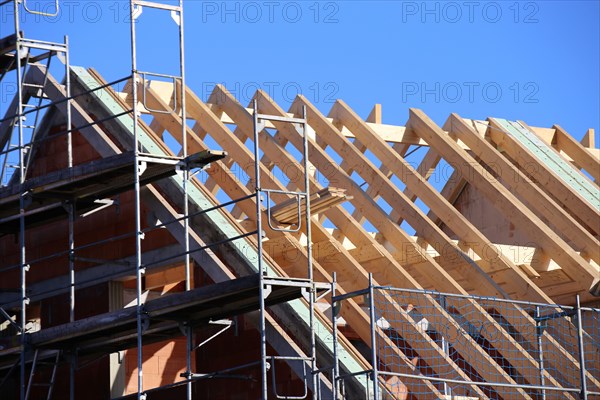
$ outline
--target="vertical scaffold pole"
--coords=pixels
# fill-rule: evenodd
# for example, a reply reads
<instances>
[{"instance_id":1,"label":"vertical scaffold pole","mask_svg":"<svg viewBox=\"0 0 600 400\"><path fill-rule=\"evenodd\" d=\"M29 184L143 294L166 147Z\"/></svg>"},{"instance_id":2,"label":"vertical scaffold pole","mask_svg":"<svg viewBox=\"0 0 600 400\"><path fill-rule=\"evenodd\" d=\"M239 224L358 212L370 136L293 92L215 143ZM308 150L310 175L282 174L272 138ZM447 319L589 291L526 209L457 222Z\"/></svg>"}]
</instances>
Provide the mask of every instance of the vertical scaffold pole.
<instances>
[{"instance_id":1,"label":"vertical scaffold pole","mask_svg":"<svg viewBox=\"0 0 600 400\"><path fill-rule=\"evenodd\" d=\"M543 387L545 384L545 376L544 372L545 368L544 364L543 343L543 334L544 330L543 323L541 319L541 315L540 306L536 306L535 310L536 322L537 345L538 347L538 358L539 368L540 382ZM542 395L542 400L546 400L546 390L544 389L541 391Z\"/></svg>"},{"instance_id":2,"label":"vertical scaffold pole","mask_svg":"<svg viewBox=\"0 0 600 400\"><path fill-rule=\"evenodd\" d=\"M25 194L21 191L19 197L20 201L19 212L20 216L19 239L20 250L21 310L20 317L21 321L21 342L20 365L20 399L24 400L26 392L26 371L25 367L26 357L27 336L26 331L26 311L27 303L26 280L27 268L26 249L25 226ZM21 59L22 46L21 42L19 14L19 1L15 0L13 4L14 8L14 21L16 36L16 70L18 105L18 114L17 118L18 132L19 160L19 175L20 184L24 182L25 175L24 162L23 113L23 75Z\"/></svg>"},{"instance_id":3,"label":"vertical scaffold pole","mask_svg":"<svg viewBox=\"0 0 600 400\"><path fill-rule=\"evenodd\" d=\"M266 272L264 266L262 254L263 249L262 240L262 211L261 207L262 193L260 174L259 133L258 104L256 99L253 102L254 111L253 112L254 142L254 158L256 205L257 244L257 250L258 256L257 265L259 273L259 284L260 330L260 337L262 392L262 399L266 400L268 396L267 367L266 340L266 325L265 320L266 316L265 303L265 296L267 292L265 289L265 276Z\"/></svg>"},{"instance_id":4,"label":"vertical scaffold pole","mask_svg":"<svg viewBox=\"0 0 600 400\"><path fill-rule=\"evenodd\" d=\"M185 52L183 0L179 0L179 14L176 22L178 26L179 34L179 67L180 81L179 87L181 99L180 100L180 116L182 123L182 156L184 159L189 156L188 151L186 93ZM185 281L185 291L192 290L193 271L191 267L189 234L190 230L189 207L189 188L191 176L190 172L188 168L184 168L183 173L183 190L184 194L183 205L184 223ZM192 352L194 351L193 340L193 329L188 326L186 330L187 353L186 362L186 366L188 377L192 374ZM192 400L192 381L188 379L186 386L186 396L187 400ZM175 79L174 89L175 93L174 97L177 98L177 90L178 86Z\"/></svg>"},{"instance_id":5,"label":"vertical scaffold pole","mask_svg":"<svg viewBox=\"0 0 600 400\"><path fill-rule=\"evenodd\" d=\"M70 296L70 322L75 322L75 266L74 243L74 230L75 208L75 203L70 201L67 206L68 210L69 240L69 252L68 256L69 260ZM69 396L70 400L74 399L75 369L75 359L74 355L69 364Z\"/></svg>"},{"instance_id":6,"label":"vertical scaffold pole","mask_svg":"<svg viewBox=\"0 0 600 400\"><path fill-rule=\"evenodd\" d=\"M314 323L314 312L316 291L313 282L313 275L312 254L313 250L312 239L311 214L310 205L310 181L309 170L310 166L308 154L308 132L307 109L305 105L302 108L302 117L304 121L302 125L303 143L304 188L304 195L306 206L305 217L307 244L306 250L307 254L307 278L310 283L309 309L310 341L311 372L317 371L316 360L316 345ZM317 390L318 380L316 374L312 373L313 391L313 399L317 400Z\"/></svg>"},{"instance_id":7,"label":"vertical scaffold pole","mask_svg":"<svg viewBox=\"0 0 600 400\"><path fill-rule=\"evenodd\" d=\"M75 272L75 255L74 230L76 206L75 202L70 202L67 206L68 214L69 256L68 254L69 261L70 307L70 322L75 322L75 291L76 287ZM69 45L69 37L64 35L65 53L65 92L67 100L66 105L67 150L67 167L72 169L73 165L72 123L71 96L70 56ZM73 358L69 364L69 399L74 400L75 370L75 359L73 355Z\"/></svg>"},{"instance_id":8,"label":"vertical scaffold pole","mask_svg":"<svg viewBox=\"0 0 600 400\"><path fill-rule=\"evenodd\" d=\"M332 283L332 288L331 292L332 298L331 305L332 319L332 323L333 355L333 370L332 383L333 399L338 400L338 378L340 374L339 367L338 351L337 350L338 343L337 320L337 313L338 309L336 303L333 299L335 298L336 294L336 272L333 272ZM339 304L340 309L342 304Z\"/></svg>"},{"instance_id":9,"label":"vertical scaffold pole","mask_svg":"<svg viewBox=\"0 0 600 400\"><path fill-rule=\"evenodd\" d=\"M577 321L577 329L579 353L580 370L581 388L581 400L588 400L587 380L586 375L586 369L585 352L584 345L582 316L581 309L580 297L578 294L576 297Z\"/></svg>"},{"instance_id":10,"label":"vertical scaffold pole","mask_svg":"<svg viewBox=\"0 0 600 400\"><path fill-rule=\"evenodd\" d=\"M65 35L64 39L65 49L65 92L67 100L66 105L66 113L67 135L67 159L68 168L71 168L73 165L73 157L72 134L72 130L71 91L70 63L69 46L69 37Z\"/></svg>"},{"instance_id":11,"label":"vertical scaffold pole","mask_svg":"<svg viewBox=\"0 0 600 400\"><path fill-rule=\"evenodd\" d=\"M376 327L377 323L375 310L374 289L372 278L372 274L369 272L369 310L370 314L371 336L371 347L372 367L373 395L373 399L379 400L378 370L377 359L377 348Z\"/></svg>"},{"instance_id":12,"label":"vertical scaffold pole","mask_svg":"<svg viewBox=\"0 0 600 400\"><path fill-rule=\"evenodd\" d=\"M138 371L137 382L137 396L138 400L143 400L143 371L142 369L143 361L142 347L143 321L142 285L141 242L142 235L141 228L140 185L139 142L138 121L139 117L137 88L138 84L137 57L136 32L135 26L137 17L136 3L132 0L130 1L131 25L131 41L132 63L132 89L133 111L134 157L134 187L135 239L136 281L137 332L137 367Z\"/></svg>"}]
</instances>

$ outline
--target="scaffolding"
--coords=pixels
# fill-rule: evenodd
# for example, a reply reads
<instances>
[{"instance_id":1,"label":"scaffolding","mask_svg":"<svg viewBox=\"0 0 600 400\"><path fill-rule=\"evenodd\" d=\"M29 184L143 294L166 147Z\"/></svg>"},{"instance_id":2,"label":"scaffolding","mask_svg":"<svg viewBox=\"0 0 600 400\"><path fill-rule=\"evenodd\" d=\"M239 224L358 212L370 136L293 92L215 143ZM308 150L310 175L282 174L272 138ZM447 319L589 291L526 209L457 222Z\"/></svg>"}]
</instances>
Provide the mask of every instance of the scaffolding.
<instances>
[{"instance_id":1,"label":"scaffolding","mask_svg":"<svg viewBox=\"0 0 600 400\"><path fill-rule=\"evenodd\" d=\"M20 400L29 400L36 385L45 385L50 399L59 363L70 363L70 398L75 398L74 378L79 358L136 348L136 398L181 385L191 400L195 384L250 368L260 373L260 398L302 399L351 398L456 398L507 399L594 398L600 391L598 310L578 305L593 300L594 291L585 292L598 273L597 203L587 198L596 185L581 173L579 165L597 174L595 155L558 128L529 128L523 123L491 118L487 122L463 119L453 114L442 129L419 110L411 110L407 126L383 125L378 105L365 121L340 100L326 117L302 95L296 98L287 113L259 89L249 105L242 105L223 86L217 86L205 103L186 86L183 0L130 0L131 74L108 83L95 71L69 65L69 41L54 43L26 39L19 29L19 14L36 12L23 0L0 1L0 6L14 8L16 32L0 41L0 77L16 75L19 91L0 125L0 234L16 235L15 258L0 267L3 278L13 272L15 289L0 292L0 323L15 333L9 338L0 337L0 370L20 371ZM215 371L192 361L208 342L232 327L231 317L256 309L247 319L258 330L256 361ZM145 16L153 12L172 19L178 28L176 72L166 73L140 63ZM185 338L186 358L182 382L150 388L144 369L145 347L158 341L157 336ZM540 240L541 245L507 248L456 205L457 198L474 189L500 211L493 221L514 223L525 236ZM148 301L146 280L152 272L183 265L183 292ZM37 302L68 292L69 314L64 325L40 328L31 322ZM87 318L76 318L75 292L108 281L109 310ZM88 241L77 229L105 209L127 207L124 226ZM57 220L64 224L63 251L36 252L27 236ZM302 393L280 393L277 378L283 362L301 379ZM51 146L64 151L64 160L56 158L51 172L35 171L34 159ZM443 161L455 169L441 193L428 180ZM135 283L132 308L112 296L120 289L117 278ZM50 264L64 274L37 283L30 273ZM193 285L194 262L216 285L197 287ZM63 60L65 78L60 84L49 71L52 58ZM430 147L417 170L406 160L415 148ZM156 248L147 244L164 228L174 244ZM547 170L550 162L561 174L525 176L526 165L535 165L534 174ZM198 344L197 328L209 324L217 332ZM102 250L126 242L127 248L112 260ZM78 142L97 153L87 159L75 149ZM498 165L501 179L491 179L485 172L490 165ZM330 287L314 281L330 282L334 271L342 278ZM46 383L38 366L50 362ZM531 261L537 254L548 261L547 267ZM214 174L200 179L209 163ZM536 148L539 162L524 149ZM332 313L332 322L315 308ZM415 200L420 199L428 209L427 214ZM347 332L337 328L344 318ZM50 15L60 12L58 0Z\"/></svg>"},{"instance_id":2,"label":"scaffolding","mask_svg":"<svg viewBox=\"0 0 600 400\"><path fill-rule=\"evenodd\" d=\"M35 263L68 258L69 280L64 286L41 292L36 292L36 296L50 296L69 289L69 323L75 322L75 291L92 283L76 280L76 261L100 264L103 260L80 257L77 252L127 237L135 240L135 253L131 259L134 268L128 267L96 279L102 281L134 270L136 286L135 311L135 346L137 350L137 399L144 399L147 395L143 378L143 356L144 336L150 331L168 332L172 335L184 334L187 344L186 371L183 375L188 400L192 398L193 381L209 378L215 374L195 373L192 363L192 353L206 342L195 345L193 328L200 316L186 318L167 304L144 302L143 277L150 266L173 259L184 259L185 291L191 295L180 301L201 304L192 299L203 296L191 286L191 256L211 248L254 236L257 254L257 281L247 280L249 288L239 289L240 284L222 285L213 291L227 291L247 299L238 309L229 310L228 316L255 309L259 309L260 361L262 383L261 398L269 398L268 370L272 371L273 394L279 398L308 398L309 387L313 387L313 398L317 399L318 375L312 372L316 370L315 332L313 327L315 301L328 285L315 283L312 276L309 171L306 118L287 118L259 113L258 104L254 105L254 190L252 194L212 207L191 213L189 189L195 174L209 164L227 156L225 152L207 150L199 153L189 154L185 76L183 0L178 5L142 0L130 0L131 28L131 75L117 81L81 88L73 96L71 78L74 70L69 63L68 37L62 44L26 39L20 29L20 12L52 17L60 14L59 0L51 13L31 9L22 0L7 0L0 6L13 6L15 34L2 40L0 59L1 77L16 70L18 94L1 123L2 163L0 197L3 207L0 217L1 232L19 234L20 264L1 268L3 272L15 269L20 271L20 300L0 305L0 313L20 334L20 348L5 351L5 355L20 354L7 376L19 365L20 400L29 400L33 386L47 386L47 399L51 398L59 363L67 359L70 366L70 399L75 398L75 374L78 352L105 351L103 345L131 347L133 314L109 313L101 316L115 321L107 328L124 339L105 341L98 337L97 317L77 321L78 330L70 331L66 328L34 330L28 326L27 307L30 301L27 274ZM304 191L271 190L261 186L259 138L266 121L290 124L302 135L304 142ZM175 75L139 70L138 65L138 24L144 8L168 12L178 26L179 72ZM307 355L272 355L267 353L267 306L302 297L308 302L310 338ZM247 200L256 202L256 229L216 242L190 248L190 222L192 218L211 213ZM111 197L134 189L134 233L76 246L75 222L116 203ZM292 232L304 230L307 240L308 261L304 278L283 278L278 276L264 259L262 245L264 217L270 229ZM172 219L148 228L142 228L142 189L147 185L172 176L182 183L181 213L172 215ZM37 259L27 258L27 228L65 218L69 219L67 250ZM130 87L131 107L93 120L81 113L72 119L72 109L80 98L110 91L113 86L124 82ZM142 110L153 115L162 114L178 117L181 125L181 153L172 156L146 139ZM146 233L173 224L183 224L183 250L151 262L144 259L142 242ZM49 174L35 177L28 176L28 167L36 149L49 141L65 136L67 161L63 167ZM304 396L294 396L278 393L275 387L275 364L282 361L289 363L301 362L303 368ZM84 164L74 163L72 133L88 131L96 137L92 140L103 159ZM173 89L172 105L153 106L147 95L152 79L169 80ZM132 141L120 144L130 151L121 152L102 131L113 124L122 123L123 118L131 118ZM286 197L296 205L291 222L284 227L274 225L272 214L272 196ZM40 117L54 106L66 114L65 129L49 138L41 135L48 126L39 127ZM163 306L185 321L176 330L171 323L148 329L149 309L164 314ZM64 82L58 85L50 73L50 61L56 55L64 64ZM43 360L53 360L50 382L36 383L37 368ZM20 316L16 322L6 309L20 307ZM63 348L78 348L71 354L64 350L41 350L54 347ZM202 318L220 316L222 311L202 314ZM243 295L251 289L257 291Z\"/></svg>"},{"instance_id":3,"label":"scaffolding","mask_svg":"<svg viewBox=\"0 0 600 400\"><path fill-rule=\"evenodd\" d=\"M600 349L600 309L581 306L578 296L575 306L528 302L489 297L460 295L427 290L413 290L377 285L370 276L370 285L362 290L337 295L335 279L332 284L333 324L335 338L339 318L337 312L349 298L364 298L363 303L369 314L371 335L371 369L359 372L369 377L371 385L364 398L380 399L385 398L384 392L403 399L410 393L425 398L430 396L427 385L433 385L444 398L480 399L476 392L477 387L485 393L485 398L495 399L501 396L519 396L519 390L534 399L594 399L600 397L600 392L593 388L599 372L598 365L585 357ZM459 349L458 343L472 339L484 347L515 380L515 384L507 385L499 378L486 380L478 373L487 360L479 358L464 367L468 372L468 379L458 379L450 373L440 373L442 361L440 357L428 358L423 350L426 342L410 342L409 324L417 326L452 359L467 359L467 354ZM525 340L516 333L528 330L535 333L537 340L524 354L512 355L501 352L503 337L497 337L492 341L487 341L483 332L490 327L485 324L475 325L459 315L474 312L473 302L489 310L498 318L503 311L518 309L526 312L517 325L502 321L503 328L511 332L516 340ZM447 326L435 325L437 311L430 301L454 314L459 331ZM532 368L519 371L507 361L508 357L531 357L536 360ZM339 372L336 358L334 385L334 392L344 398L344 382L351 376ZM393 353L396 347L408 356L413 355L413 369L409 371ZM577 369L570 368L566 353L577 358ZM559 342L562 351L556 351L555 341Z\"/></svg>"},{"instance_id":4,"label":"scaffolding","mask_svg":"<svg viewBox=\"0 0 600 400\"><path fill-rule=\"evenodd\" d=\"M17 94L5 117L1 121L0 143L2 166L0 174L0 187L15 185L21 189L18 194L19 202L18 211L20 251L20 326L15 325L21 337L20 366L20 399L28 399L38 354L36 350L29 381L26 385L27 337L27 307L29 302L27 294L27 274L30 268L28 261L26 247L26 209L27 193L23 189L27 179L29 163L34 150L34 145L39 144L38 138L40 117L48 106L44 104L43 85L32 83L29 75L32 67L41 67L49 74L51 61L56 56L64 63L65 81L64 89L66 98L70 99L69 64L69 48L68 37L64 37L64 43L57 43L25 38L20 27L21 2L15 0L0 2L0 7L13 6L14 34L5 39L1 56L3 61L0 82L8 72L15 70L16 77ZM71 128L71 119L70 100L66 101L66 111L67 169L73 166ZM69 223L69 251L71 257L74 244L72 227L73 219L72 205L67 203ZM23 12L51 17L58 15L58 0L56 1L54 12L50 13L27 8L27 2L23 3ZM74 321L74 281L71 279L70 304L70 322ZM48 389L48 399L52 394L55 366ZM74 263L69 263L70 276L74 279ZM11 165L15 151L17 155L17 162ZM47 74L42 81L47 80Z\"/></svg>"}]
</instances>

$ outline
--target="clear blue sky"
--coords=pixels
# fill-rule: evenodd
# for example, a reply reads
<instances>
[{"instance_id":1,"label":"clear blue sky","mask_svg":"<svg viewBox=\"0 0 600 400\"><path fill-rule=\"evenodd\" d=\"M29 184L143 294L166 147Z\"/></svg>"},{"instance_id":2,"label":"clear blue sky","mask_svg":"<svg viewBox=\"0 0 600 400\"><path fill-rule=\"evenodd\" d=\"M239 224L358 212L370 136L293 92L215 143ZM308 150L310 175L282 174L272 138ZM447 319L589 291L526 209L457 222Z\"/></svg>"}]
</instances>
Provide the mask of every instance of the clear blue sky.
<instances>
[{"instance_id":1,"label":"clear blue sky","mask_svg":"<svg viewBox=\"0 0 600 400\"><path fill-rule=\"evenodd\" d=\"M186 50L188 84L205 99L214 83L225 83L243 103L247 103L255 88L260 86L286 107L297 91L301 91L323 111L328 112L335 98L342 98L365 118L374 103L382 103L384 123L405 124L409 107L421 108L441 125L452 111L466 117L483 119L492 116L523 120L534 126L561 125L579 139L589 127L600 130L600 60L600 1L459 1L455 2L415 1L207 1L185 0ZM130 71L129 47L128 1L61 1L61 12L56 19L26 15L22 27L27 37L60 42L66 33L70 37L72 65L95 66L109 81L126 76ZM173 72L177 31L168 14L144 10L139 25L141 67L150 71ZM13 30L12 15L4 5L1 17L0 36L6 36ZM5 83L1 89L0 104L2 113L13 88ZM51 11L54 0L27 0L31 8L44 7Z\"/></svg>"}]
</instances>

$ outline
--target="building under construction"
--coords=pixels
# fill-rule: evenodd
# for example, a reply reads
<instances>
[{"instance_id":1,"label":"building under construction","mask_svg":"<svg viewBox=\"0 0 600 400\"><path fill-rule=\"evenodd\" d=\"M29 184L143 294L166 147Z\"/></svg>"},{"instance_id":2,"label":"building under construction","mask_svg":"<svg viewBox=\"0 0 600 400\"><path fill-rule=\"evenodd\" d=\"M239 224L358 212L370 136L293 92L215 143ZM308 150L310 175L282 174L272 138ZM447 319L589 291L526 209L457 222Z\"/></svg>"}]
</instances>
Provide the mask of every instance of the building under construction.
<instances>
[{"instance_id":1,"label":"building under construction","mask_svg":"<svg viewBox=\"0 0 600 400\"><path fill-rule=\"evenodd\" d=\"M45 11L29 8L25 0L0 1L14 13L15 31L0 38L0 79L14 78L19 89L0 121L0 391L2 399L528 399L600 399L600 190L600 157L591 128L580 143L559 126L539 127L495 117L477 121L453 114L439 127L421 110L411 108L405 126L383 124L379 104L365 120L339 99L326 115L300 94L286 111L259 89L249 104L241 104L224 86L217 86L205 102L186 84L184 63L183 4L130 0L132 21L140 22L144 7L172 14L179 28L180 74L168 75L137 69L136 23L131 23L131 75L108 83L97 70L70 65L68 40L57 43L28 38L18 25L21 13L59 13L60 3ZM417 166L406 159L418 149L424 150Z\"/></svg>"}]
</instances>

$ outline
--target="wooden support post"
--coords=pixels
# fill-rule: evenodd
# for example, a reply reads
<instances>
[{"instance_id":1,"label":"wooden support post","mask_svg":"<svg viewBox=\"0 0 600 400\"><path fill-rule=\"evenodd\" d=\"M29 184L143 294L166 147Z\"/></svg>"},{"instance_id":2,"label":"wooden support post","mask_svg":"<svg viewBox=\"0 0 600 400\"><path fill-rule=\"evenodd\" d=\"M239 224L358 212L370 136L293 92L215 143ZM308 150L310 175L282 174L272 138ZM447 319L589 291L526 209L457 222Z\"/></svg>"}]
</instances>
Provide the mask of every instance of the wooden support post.
<instances>
[{"instance_id":1,"label":"wooden support post","mask_svg":"<svg viewBox=\"0 0 600 400\"><path fill-rule=\"evenodd\" d=\"M595 133L594 129L590 128L586 132L584 136L581 141L581 145L586 148L590 149L594 149L596 148L595 143Z\"/></svg>"}]
</instances>

